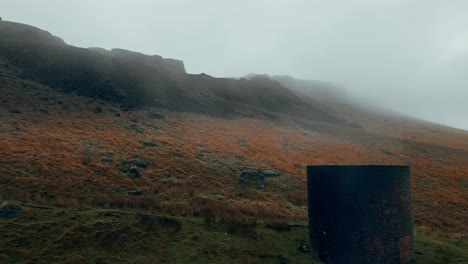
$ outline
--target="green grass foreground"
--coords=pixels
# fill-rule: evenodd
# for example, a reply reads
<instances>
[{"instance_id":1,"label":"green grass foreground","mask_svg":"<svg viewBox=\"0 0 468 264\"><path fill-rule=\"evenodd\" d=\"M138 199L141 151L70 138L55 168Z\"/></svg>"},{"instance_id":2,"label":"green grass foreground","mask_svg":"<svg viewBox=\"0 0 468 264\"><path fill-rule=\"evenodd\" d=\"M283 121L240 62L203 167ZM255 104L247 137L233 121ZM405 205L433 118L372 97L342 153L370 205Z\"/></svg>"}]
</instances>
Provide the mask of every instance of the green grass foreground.
<instances>
[{"instance_id":1,"label":"green grass foreground","mask_svg":"<svg viewBox=\"0 0 468 264\"><path fill-rule=\"evenodd\" d=\"M17 218L11 219L0 218L0 263L227 263L279 263L282 255L290 263L320 263L312 253L305 254L298 251L300 245L308 240L307 222L298 222L286 224L279 222L241 222L223 223L201 217L178 217L158 215L131 211L91 209L63 209L40 207L23 207L23 211ZM466 239L417 232L416 237L416 250L421 253L417 255L419 263L468 263L468 245Z\"/></svg>"}]
</instances>

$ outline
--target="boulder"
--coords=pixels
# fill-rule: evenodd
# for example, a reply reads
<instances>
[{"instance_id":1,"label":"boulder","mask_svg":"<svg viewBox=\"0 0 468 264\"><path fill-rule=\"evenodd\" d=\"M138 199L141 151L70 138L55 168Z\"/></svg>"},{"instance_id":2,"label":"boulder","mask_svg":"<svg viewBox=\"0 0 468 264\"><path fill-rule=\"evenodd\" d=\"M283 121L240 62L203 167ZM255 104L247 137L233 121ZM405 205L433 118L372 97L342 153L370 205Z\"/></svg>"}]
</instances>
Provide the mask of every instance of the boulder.
<instances>
[{"instance_id":1,"label":"boulder","mask_svg":"<svg viewBox=\"0 0 468 264\"><path fill-rule=\"evenodd\" d=\"M241 186L245 186L247 185L246 180L250 179L256 181L256 185L258 189L263 190L265 187L265 178L262 173L259 172L254 170L248 170L246 171L242 171L240 175L241 181L243 182L239 181L239 185Z\"/></svg>"},{"instance_id":2,"label":"boulder","mask_svg":"<svg viewBox=\"0 0 468 264\"><path fill-rule=\"evenodd\" d=\"M123 173L128 173L128 168L124 166L119 166L119 171L121 171Z\"/></svg>"},{"instance_id":3,"label":"boulder","mask_svg":"<svg viewBox=\"0 0 468 264\"><path fill-rule=\"evenodd\" d=\"M269 170L263 170L265 171L261 171L261 174L265 177L277 177L281 175L281 173L275 171Z\"/></svg>"},{"instance_id":4,"label":"boulder","mask_svg":"<svg viewBox=\"0 0 468 264\"><path fill-rule=\"evenodd\" d=\"M165 119L165 116L154 111L149 111L147 114L148 118L153 119Z\"/></svg>"},{"instance_id":5,"label":"boulder","mask_svg":"<svg viewBox=\"0 0 468 264\"><path fill-rule=\"evenodd\" d=\"M128 172L132 177L136 178L140 178L141 176L140 172L139 171L136 167L133 166L128 169Z\"/></svg>"},{"instance_id":6,"label":"boulder","mask_svg":"<svg viewBox=\"0 0 468 264\"><path fill-rule=\"evenodd\" d=\"M298 248L298 251L305 254L306 253L312 252L311 251L309 246L305 244L301 244Z\"/></svg>"},{"instance_id":7,"label":"boulder","mask_svg":"<svg viewBox=\"0 0 468 264\"><path fill-rule=\"evenodd\" d=\"M248 178L257 179L257 178L262 176L262 174L257 171L253 170L248 170L246 171L242 171L240 177L244 178Z\"/></svg>"},{"instance_id":8,"label":"boulder","mask_svg":"<svg viewBox=\"0 0 468 264\"><path fill-rule=\"evenodd\" d=\"M138 133L143 133L144 131L145 130L136 124L135 123L125 126L125 130L126 129L133 132Z\"/></svg>"},{"instance_id":9,"label":"boulder","mask_svg":"<svg viewBox=\"0 0 468 264\"><path fill-rule=\"evenodd\" d=\"M170 178L163 179L162 181L169 184L173 186L179 186L181 185L181 181L179 179L172 177L168 177Z\"/></svg>"},{"instance_id":10,"label":"boulder","mask_svg":"<svg viewBox=\"0 0 468 264\"><path fill-rule=\"evenodd\" d=\"M101 162L106 163L111 163L115 161L111 158L109 157L105 157L101 159Z\"/></svg>"},{"instance_id":11,"label":"boulder","mask_svg":"<svg viewBox=\"0 0 468 264\"><path fill-rule=\"evenodd\" d=\"M17 109L11 109L10 108L9 113L14 114L20 114L23 112L21 110Z\"/></svg>"},{"instance_id":12,"label":"boulder","mask_svg":"<svg viewBox=\"0 0 468 264\"><path fill-rule=\"evenodd\" d=\"M149 165L149 162L145 160L133 160L131 163L139 167L145 168L146 167Z\"/></svg>"},{"instance_id":13,"label":"boulder","mask_svg":"<svg viewBox=\"0 0 468 264\"><path fill-rule=\"evenodd\" d=\"M151 142L147 142L141 141L143 142L140 142L143 146L148 147L156 147L159 146L155 143Z\"/></svg>"},{"instance_id":14,"label":"boulder","mask_svg":"<svg viewBox=\"0 0 468 264\"><path fill-rule=\"evenodd\" d=\"M142 190L138 189L135 190L127 191L128 194L132 196L139 196L143 194Z\"/></svg>"},{"instance_id":15,"label":"boulder","mask_svg":"<svg viewBox=\"0 0 468 264\"><path fill-rule=\"evenodd\" d=\"M98 106L94 108L93 112L96 113L103 113L104 112L102 107L100 106Z\"/></svg>"},{"instance_id":16,"label":"boulder","mask_svg":"<svg viewBox=\"0 0 468 264\"><path fill-rule=\"evenodd\" d=\"M256 170L245 170L247 171L242 171L240 175L241 180L239 182L239 186L246 186L246 180L251 179L256 181L256 185L258 189L262 190L266 188L265 178L270 177L277 177L281 175L281 173L275 171L269 170L258 171Z\"/></svg>"},{"instance_id":17,"label":"boulder","mask_svg":"<svg viewBox=\"0 0 468 264\"><path fill-rule=\"evenodd\" d=\"M16 205L4 205L0 207L0 217L5 218L14 218L18 216L18 215L22 210L22 208L20 206Z\"/></svg>"}]
</instances>

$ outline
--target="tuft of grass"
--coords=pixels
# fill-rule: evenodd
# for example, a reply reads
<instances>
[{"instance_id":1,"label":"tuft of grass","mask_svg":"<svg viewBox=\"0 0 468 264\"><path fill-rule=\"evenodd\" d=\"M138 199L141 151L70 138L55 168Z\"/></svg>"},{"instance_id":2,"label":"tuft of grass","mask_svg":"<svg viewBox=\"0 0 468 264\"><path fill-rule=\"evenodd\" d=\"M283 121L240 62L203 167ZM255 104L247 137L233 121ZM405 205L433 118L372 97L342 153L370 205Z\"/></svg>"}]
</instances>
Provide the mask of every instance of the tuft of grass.
<instances>
[{"instance_id":1,"label":"tuft of grass","mask_svg":"<svg viewBox=\"0 0 468 264\"><path fill-rule=\"evenodd\" d=\"M416 255L418 263L451 264L459 264L468 263L468 239L464 236L454 237L450 235L434 234L423 232L416 232L415 239L415 247L418 254Z\"/></svg>"}]
</instances>

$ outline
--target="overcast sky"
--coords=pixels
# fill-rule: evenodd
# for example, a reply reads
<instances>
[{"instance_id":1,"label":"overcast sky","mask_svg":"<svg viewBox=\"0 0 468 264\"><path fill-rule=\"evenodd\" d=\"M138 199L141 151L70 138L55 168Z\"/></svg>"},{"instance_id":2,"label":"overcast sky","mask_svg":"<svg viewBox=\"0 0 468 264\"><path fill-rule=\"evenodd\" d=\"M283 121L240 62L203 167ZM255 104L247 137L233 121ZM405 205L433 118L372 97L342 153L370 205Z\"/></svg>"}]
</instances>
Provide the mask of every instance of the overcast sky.
<instances>
[{"instance_id":1,"label":"overcast sky","mask_svg":"<svg viewBox=\"0 0 468 264\"><path fill-rule=\"evenodd\" d=\"M33 25L46 30L64 39L69 44L82 47L124 48L149 54L156 54L183 60L190 73L205 73L215 76L241 76L250 73L287 74L301 78L335 82L344 85L355 95L414 116L468 130L468 0L289 0L239 0L233 1L211 0L99 0L0 0L0 15L4 19Z\"/></svg>"}]
</instances>

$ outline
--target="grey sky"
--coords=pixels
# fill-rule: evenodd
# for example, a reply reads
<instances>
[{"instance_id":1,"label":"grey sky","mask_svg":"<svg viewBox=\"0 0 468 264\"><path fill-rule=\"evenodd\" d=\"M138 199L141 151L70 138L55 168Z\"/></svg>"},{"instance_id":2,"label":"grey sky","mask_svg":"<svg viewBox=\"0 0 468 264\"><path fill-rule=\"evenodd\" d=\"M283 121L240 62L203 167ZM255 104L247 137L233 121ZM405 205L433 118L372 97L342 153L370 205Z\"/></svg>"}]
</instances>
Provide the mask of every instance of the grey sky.
<instances>
[{"instance_id":1,"label":"grey sky","mask_svg":"<svg viewBox=\"0 0 468 264\"><path fill-rule=\"evenodd\" d=\"M344 85L355 95L417 117L461 128L468 129L468 1L462 0L439 1L427 0L330 0L241 0L233 1L209 0L168 0L164 1L96 0L0 0L0 14L4 19L31 24L49 31L73 45L83 47L97 46L110 49L117 47L184 60L188 71L194 73L204 72L216 76L241 76L250 73L287 74L302 78L335 82Z\"/></svg>"}]
</instances>

